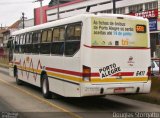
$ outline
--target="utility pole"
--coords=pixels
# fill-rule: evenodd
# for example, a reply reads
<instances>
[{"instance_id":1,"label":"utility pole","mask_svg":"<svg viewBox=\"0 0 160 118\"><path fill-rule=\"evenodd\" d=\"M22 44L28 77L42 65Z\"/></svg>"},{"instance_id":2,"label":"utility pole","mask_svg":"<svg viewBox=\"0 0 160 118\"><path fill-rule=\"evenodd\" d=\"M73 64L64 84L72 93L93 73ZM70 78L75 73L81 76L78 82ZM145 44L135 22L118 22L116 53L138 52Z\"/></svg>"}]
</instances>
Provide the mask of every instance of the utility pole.
<instances>
[{"instance_id":1,"label":"utility pole","mask_svg":"<svg viewBox=\"0 0 160 118\"><path fill-rule=\"evenodd\" d=\"M24 17L25 19L24 14L24 12L22 12L22 27L24 30L25 25L24 22Z\"/></svg>"},{"instance_id":2,"label":"utility pole","mask_svg":"<svg viewBox=\"0 0 160 118\"><path fill-rule=\"evenodd\" d=\"M116 14L116 0L112 0L113 2L113 14Z\"/></svg>"}]
</instances>

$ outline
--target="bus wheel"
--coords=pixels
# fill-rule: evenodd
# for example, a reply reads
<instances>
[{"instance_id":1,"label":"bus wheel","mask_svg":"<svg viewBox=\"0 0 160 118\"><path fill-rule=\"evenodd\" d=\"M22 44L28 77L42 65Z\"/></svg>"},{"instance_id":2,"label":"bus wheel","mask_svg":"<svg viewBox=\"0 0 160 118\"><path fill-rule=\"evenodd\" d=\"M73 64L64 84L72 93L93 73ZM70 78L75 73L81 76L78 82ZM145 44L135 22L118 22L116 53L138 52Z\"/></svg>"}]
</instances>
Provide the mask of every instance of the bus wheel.
<instances>
[{"instance_id":1,"label":"bus wheel","mask_svg":"<svg viewBox=\"0 0 160 118\"><path fill-rule=\"evenodd\" d=\"M22 81L18 79L18 76L16 76L16 81L17 85L22 85Z\"/></svg>"},{"instance_id":2,"label":"bus wheel","mask_svg":"<svg viewBox=\"0 0 160 118\"><path fill-rule=\"evenodd\" d=\"M22 81L18 79L18 71L16 66L14 69L14 76L16 80L16 84L18 85L22 85Z\"/></svg>"},{"instance_id":3,"label":"bus wheel","mask_svg":"<svg viewBox=\"0 0 160 118\"><path fill-rule=\"evenodd\" d=\"M52 96L51 92L49 90L49 84L47 75L43 75L42 80L43 78L42 83L42 93L44 97L45 98L50 99Z\"/></svg>"}]
</instances>

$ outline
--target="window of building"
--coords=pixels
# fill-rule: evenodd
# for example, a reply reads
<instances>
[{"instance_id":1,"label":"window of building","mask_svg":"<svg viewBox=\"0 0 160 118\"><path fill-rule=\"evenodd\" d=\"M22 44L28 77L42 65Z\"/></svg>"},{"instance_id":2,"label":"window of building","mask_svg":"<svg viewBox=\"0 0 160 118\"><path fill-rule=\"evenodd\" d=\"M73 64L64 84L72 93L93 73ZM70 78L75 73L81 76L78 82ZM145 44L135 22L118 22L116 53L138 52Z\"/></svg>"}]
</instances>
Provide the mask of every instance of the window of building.
<instances>
[{"instance_id":1,"label":"window of building","mask_svg":"<svg viewBox=\"0 0 160 118\"><path fill-rule=\"evenodd\" d=\"M72 56L73 55L79 50L80 46L81 32L81 24L72 24L67 26L67 31L65 32L67 32L66 36L65 47L65 55L68 56Z\"/></svg>"},{"instance_id":2,"label":"window of building","mask_svg":"<svg viewBox=\"0 0 160 118\"><path fill-rule=\"evenodd\" d=\"M158 1L153 2L145 3L145 10L150 10L159 8L158 7Z\"/></svg>"},{"instance_id":3,"label":"window of building","mask_svg":"<svg viewBox=\"0 0 160 118\"><path fill-rule=\"evenodd\" d=\"M101 13L112 13L112 10L103 10L105 11L101 11Z\"/></svg>"},{"instance_id":4,"label":"window of building","mask_svg":"<svg viewBox=\"0 0 160 118\"><path fill-rule=\"evenodd\" d=\"M154 2L153 3L153 9L158 9L158 1Z\"/></svg>"},{"instance_id":5,"label":"window of building","mask_svg":"<svg viewBox=\"0 0 160 118\"><path fill-rule=\"evenodd\" d=\"M117 8L116 11L117 14L125 14L125 8L124 7L122 8Z\"/></svg>"},{"instance_id":6,"label":"window of building","mask_svg":"<svg viewBox=\"0 0 160 118\"><path fill-rule=\"evenodd\" d=\"M129 13L134 13L139 12L143 10L143 4L141 4L137 5L129 6Z\"/></svg>"}]
</instances>

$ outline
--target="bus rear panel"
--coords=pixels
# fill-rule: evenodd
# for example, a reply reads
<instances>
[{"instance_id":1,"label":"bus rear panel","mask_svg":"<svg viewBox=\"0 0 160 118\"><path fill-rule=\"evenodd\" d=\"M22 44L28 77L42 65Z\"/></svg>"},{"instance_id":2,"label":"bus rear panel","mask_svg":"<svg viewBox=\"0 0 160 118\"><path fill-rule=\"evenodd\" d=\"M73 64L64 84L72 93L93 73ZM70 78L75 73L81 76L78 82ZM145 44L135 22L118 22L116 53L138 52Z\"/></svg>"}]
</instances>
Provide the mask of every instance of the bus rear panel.
<instances>
[{"instance_id":1,"label":"bus rear panel","mask_svg":"<svg viewBox=\"0 0 160 118\"><path fill-rule=\"evenodd\" d=\"M90 39L90 41L86 40L83 46L83 65L90 68L90 75L89 79L83 79L86 83L82 85L82 96L95 95L114 94L137 93L149 93L151 85L150 77L148 75L148 70L150 67L150 46L149 39L148 20L141 18L126 16L119 16L115 15L111 16L107 15L100 15L97 17L92 17L89 19L87 24L90 24L90 31L86 39Z\"/></svg>"}]
</instances>

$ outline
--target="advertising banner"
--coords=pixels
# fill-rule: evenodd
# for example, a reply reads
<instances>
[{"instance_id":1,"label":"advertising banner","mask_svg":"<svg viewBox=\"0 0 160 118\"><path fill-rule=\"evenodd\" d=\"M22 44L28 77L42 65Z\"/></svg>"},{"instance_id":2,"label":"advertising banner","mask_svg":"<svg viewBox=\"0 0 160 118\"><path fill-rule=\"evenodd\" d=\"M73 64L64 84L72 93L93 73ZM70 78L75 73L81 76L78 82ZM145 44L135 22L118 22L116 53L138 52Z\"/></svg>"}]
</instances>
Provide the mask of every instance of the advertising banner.
<instances>
[{"instance_id":1,"label":"advertising banner","mask_svg":"<svg viewBox=\"0 0 160 118\"><path fill-rule=\"evenodd\" d=\"M141 20L137 19L118 19L114 17L115 18L102 18L92 17L91 20L91 42L92 46L118 46L137 47L147 47L148 45L148 40L147 23L148 21Z\"/></svg>"},{"instance_id":2,"label":"advertising banner","mask_svg":"<svg viewBox=\"0 0 160 118\"><path fill-rule=\"evenodd\" d=\"M157 29L157 19L149 19L149 27L150 31L156 31Z\"/></svg>"},{"instance_id":3,"label":"advertising banner","mask_svg":"<svg viewBox=\"0 0 160 118\"><path fill-rule=\"evenodd\" d=\"M158 16L158 9L154 9L156 10L150 10L144 11L137 13L133 14L136 16L138 16L146 18L154 18Z\"/></svg>"}]
</instances>

